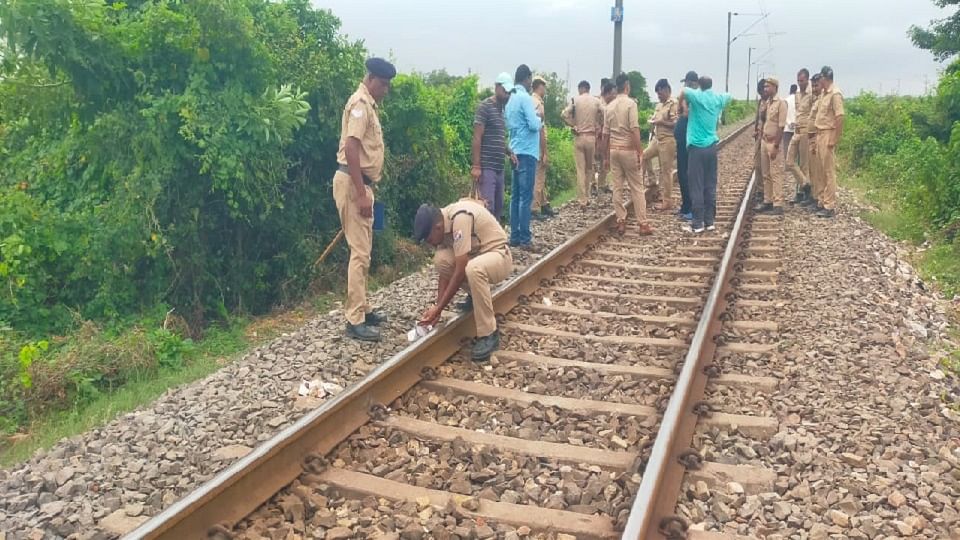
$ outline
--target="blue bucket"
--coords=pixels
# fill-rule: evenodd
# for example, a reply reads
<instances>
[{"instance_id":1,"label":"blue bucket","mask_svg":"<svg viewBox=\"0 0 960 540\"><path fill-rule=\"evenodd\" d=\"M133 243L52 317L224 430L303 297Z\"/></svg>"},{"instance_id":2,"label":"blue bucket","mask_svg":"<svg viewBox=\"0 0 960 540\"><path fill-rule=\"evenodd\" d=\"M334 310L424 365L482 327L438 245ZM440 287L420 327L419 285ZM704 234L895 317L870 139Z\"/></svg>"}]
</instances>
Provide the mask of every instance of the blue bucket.
<instances>
[{"instance_id":1,"label":"blue bucket","mask_svg":"<svg viewBox=\"0 0 960 540\"><path fill-rule=\"evenodd\" d=\"M373 207L373 230L379 232L384 230L385 226L385 205L379 201L375 201Z\"/></svg>"}]
</instances>

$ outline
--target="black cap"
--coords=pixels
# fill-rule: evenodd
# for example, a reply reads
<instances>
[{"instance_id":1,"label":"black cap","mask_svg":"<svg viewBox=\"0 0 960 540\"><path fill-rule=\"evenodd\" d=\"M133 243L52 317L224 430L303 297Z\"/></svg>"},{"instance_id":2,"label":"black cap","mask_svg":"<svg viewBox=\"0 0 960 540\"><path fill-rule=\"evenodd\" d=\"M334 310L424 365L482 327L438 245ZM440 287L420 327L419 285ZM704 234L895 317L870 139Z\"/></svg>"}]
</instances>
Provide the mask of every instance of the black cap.
<instances>
[{"instance_id":1,"label":"black cap","mask_svg":"<svg viewBox=\"0 0 960 540\"><path fill-rule=\"evenodd\" d=\"M699 77L697 73L694 71L688 71L684 77L684 78L680 80L683 82L695 82L699 81Z\"/></svg>"},{"instance_id":2,"label":"black cap","mask_svg":"<svg viewBox=\"0 0 960 540\"><path fill-rule=\"evenodd\" d=\"M396 76L396 68L389 62L381 58L374 57L367 60L365 64L368 73L379 78L389 80Z\"/></svg>"},{"instance_id":3,"label":"black cap","mask_svg":"<svg viewBox=\"0 0 960 540\"><path fill-rule=\"evenodd\" d=\"M436 221L436 217L439 212L437 208L429 204L424 203L418 209L415 218L413 228L413 240L417 243L422 243L429 235Z\"/></svg>"}]
</instances>

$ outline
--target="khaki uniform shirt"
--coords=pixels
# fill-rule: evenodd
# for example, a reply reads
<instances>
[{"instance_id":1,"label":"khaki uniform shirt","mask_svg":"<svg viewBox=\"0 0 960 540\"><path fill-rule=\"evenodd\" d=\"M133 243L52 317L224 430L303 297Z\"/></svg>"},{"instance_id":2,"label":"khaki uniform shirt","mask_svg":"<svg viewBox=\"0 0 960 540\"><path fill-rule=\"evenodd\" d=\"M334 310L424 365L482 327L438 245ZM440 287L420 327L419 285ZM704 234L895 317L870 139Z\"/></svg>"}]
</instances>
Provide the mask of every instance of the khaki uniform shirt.
<instances>
[{"instance_id":1,"label":"khaki uniform shirt","mask_svg":"<svg viewBox=\"0 0 960 540\"><path fill-rule=\"evenodd\" d=\"M538 94L530 92L532 97L537 115L543 120L544 118L544 104L542 100Z\"/></svg>"},{"instance_id":2,"label":"khaki uniform shirt","mask_svg":"<svg viewBox=\"0 0 960 540\"><path fill-rule=\"evenodd\" d=\"M604 136L608 136L611 147L617 146L624 147L632 147L633 143L632 134L633 130L639 128L638 113L638 106L636 102L625 95L621 94L606 106L603 132Z\"/></svg>"},{"instance_id":3,"label":"khaki uniform shirt","mask_svg":"<svg viewBox=\"0 0 960 540\"><path fill-rule=\"evenodd\" d=\"M507 234L492 214L480 203L472 199L462 199L445 207L441 211L444 217L444 228L445 234L441 247L451 248L457 257L465 255L474 256L504 248L508 242Z\"/></svg>"},{"instance_id":4,"label":"khaki uniform shirt","mask_svg":"<svg viewBox=\"0 0 960 540\"><path fill-rule=\"evenodd\" d=\"M381 125L379 120L377 103L362 82L358 89L347 101L342 118L341 135L337 157L338 163L343 166L348 166L345 152L346 142L349 137L354 137L360 141L359 161L362 174L372 181L377 182L381 179L384 159L384 145Z\"/></svg>"},{"instance_id":5,"label":"khaki uniform shirt","mask_svg":"<svg viewBox=\"0 0 960 540\"><path fill-rule=\"evenodd\" d=\"M806 92L798 90L794 95L796 115L796 128L795 132L799 134L808 132L811 117L810 113L815 98L813 94L812 88L808 85Z\"/></svg>"},{"instance_id":6,"label":"khaki uniform shirt","mask_svg":"<svg viewBox=\"0 0 960 540\"><path fill-rule=\"evenodd\" d=\"M603 124L603 107L600 99L585 93L577 96L574 100L572 105L568 105L562 113L563 120L576 129L577 134L600 134Z\"/></svg>"},{"instance_id":7,"label":"khaki uniform shirt","mask_svg":"<svg viewBox=\"0 0 960 540\"><path fill-rule=\"evenodd\" d=\"M815 125L815 120L818 114L819 107L820 103L820 99L823 95L814 95L811 107L807 133L815 135L818 131Z\"/></svg>"},{"instance_id":8,"label":"khaki uniform shirt","mask_svg":"<svg viewBox=\"0 0 960 540\"><path fill-rule=\"evenodd\" d=\"M842 93L835 84L829 90L825 91L820 101L814 124L818 131L831 130L836 128L836 116L844 116L844 106Z\"/></svg>"},{"instance_id":9,"label":"khaki uniform shirt","mask_svg":"<svg viewBox=\"0 0 960 540\"><path fill-rule=\"evenodd\" d=\"M678 102L674 97L670 97L666 102L657 102L653 118L655 122L663 120L676 122L679 116ZM658 140L662 140L675 138L673 128L666 128L657 124L655 127L655 135Z\"/></svg>"},{"instance_id":10,"label":"khaki uniform shirt","mask_svg":"<svg viewBox=\"0 0 960 540\"><path fill-rule=\"evenodd\" d=\"M787 103L782 99L778 97L774 97L767 103L765 119L763 125L762 132L765 140L776 143L780 142L774 139L779 136L786 125L788 109Z\"/></svg>"}]
</instances>

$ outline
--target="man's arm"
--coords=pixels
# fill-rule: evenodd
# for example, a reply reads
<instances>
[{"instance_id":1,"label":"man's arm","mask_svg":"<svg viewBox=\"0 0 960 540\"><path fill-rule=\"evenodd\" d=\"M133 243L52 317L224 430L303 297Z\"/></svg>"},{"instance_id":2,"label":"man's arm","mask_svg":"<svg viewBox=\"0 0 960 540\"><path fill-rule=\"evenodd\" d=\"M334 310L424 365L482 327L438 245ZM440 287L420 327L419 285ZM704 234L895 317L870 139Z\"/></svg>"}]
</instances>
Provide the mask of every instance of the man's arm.
<instances>
[{"instance_id":1,"label":"man's arm","mask_svg":"<svg viewBox=\"0 0 960 540\"><path fill-rule=\"evenodd\" d=\"M481 150L482 138L485 129L483 123L475 122L471 147L472 161L472 167L471 174L475 181L479 180L481 173Z\"/></svg>"},{"instance_id":2,"label":"man's arm","mask_svg":"<svg viewBox=\"0 0 960 540\"><path fill-rule=\"evenodd\" d=\"M835 93L832 98L834 101L833 108L835 116L834 124L835 126L833 137L834 137L829 147L833 148L837 145L843 133L844 121L844 117L845 113L844 108L843 98L841 94Z\"/></svg>"},{"instance_id":3,"label":"man's arm","mask_svg":"<svg viewBox=\"0 0 960 540\"><path fill-rule=\"evenodd\" d=\"M348 171L350 177L355 191L356 197L355 201L362 217L372 217L372 201L368 194L363 181L362 171L360 165L360 152L361 144L359 139L353 136L349 136L346 141L345 148L345 153Z\"/></svg>"},{"instance_id":4,"label":"man's arm","mask_svg":"<svg viewBox=\"0 0 960 540\"><path fill-rule=\"evenodd\" d=\"M642 162L643 145L638 118L638 109L635 103L628 109L628 125L631 126L631 137L634 147L639 155L638 159Z\"/></svg>"},{"instance_id":5,"label":"man's arm","mask_svg":"<svg viewBox=\"0 0 960 540\"><path fill-rule=\"evenodd\" d=\"M522 105L521 111L527 124L527 127L532 131L539 131L543 124L534 107L532 99L528 97Z\"/></svg>"},{"instance_id":6,"label":"man's arm","mask_svg":"<svg viewBox=\"0 0 960 540\"><path fill-rule=\"evenodd\" d=\"M670 129L674 128L677 122L678 116L678 109L679 105L676 103L670 106L659 122L659 125L664 127Z\"/></svg>"}]
</instances>

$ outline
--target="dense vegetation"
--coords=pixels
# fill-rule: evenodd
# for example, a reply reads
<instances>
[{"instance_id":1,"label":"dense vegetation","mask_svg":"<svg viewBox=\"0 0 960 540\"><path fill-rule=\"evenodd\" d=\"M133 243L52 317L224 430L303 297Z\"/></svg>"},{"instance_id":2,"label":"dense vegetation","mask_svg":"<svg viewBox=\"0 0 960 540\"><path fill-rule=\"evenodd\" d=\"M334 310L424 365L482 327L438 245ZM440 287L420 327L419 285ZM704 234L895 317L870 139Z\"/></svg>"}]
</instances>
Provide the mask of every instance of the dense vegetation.
<instances>
[{"instance_id":1,"label":"dense vegetation","mask_svg":"<svg viewBox=\"0 0 960 540\"><path fill-rule=\"evenodd\" d=\"M339 33L339 19L304 0L197 0L189 2L146 0L34 0L27 2L0 0L0 160L0 431L11 431L48 407L81 402L147 371L181 368L195 350L189 339L218 333L234 314L257 314L299 300L313 286L335 284L344 255L342 247L322 269L311 264L340 227L330 193L343 104L363 76L364 46ZM386 202L389 230L377 236L373 265L391 265L403 248L415 208L423 201L445 203L469 192L468 159L474 109L480 97L476 77L400 74L381 111L388 158L379 200ZM568 187L573 164L569 133L557 127L550 132L553 167L548 181L555 193ZM553 75L548 102L563 105L566 93Z\"/></svg>"}]
</instances>

